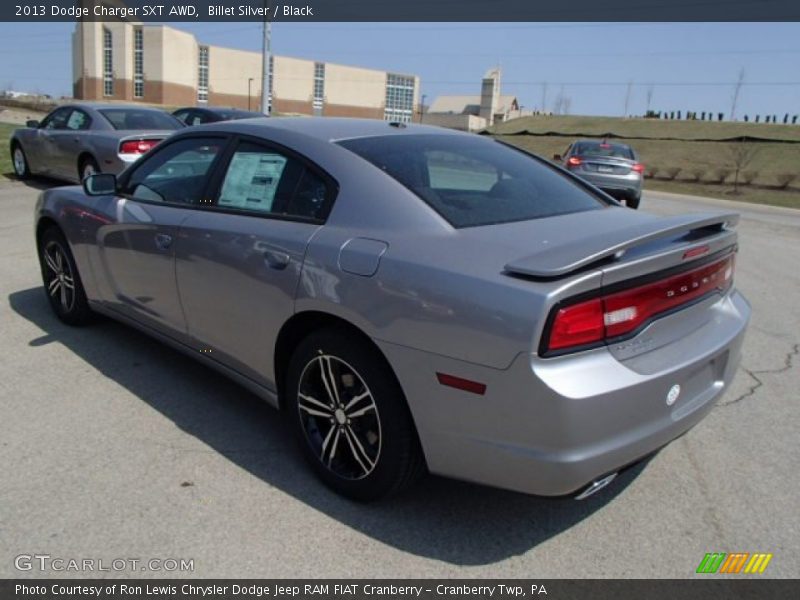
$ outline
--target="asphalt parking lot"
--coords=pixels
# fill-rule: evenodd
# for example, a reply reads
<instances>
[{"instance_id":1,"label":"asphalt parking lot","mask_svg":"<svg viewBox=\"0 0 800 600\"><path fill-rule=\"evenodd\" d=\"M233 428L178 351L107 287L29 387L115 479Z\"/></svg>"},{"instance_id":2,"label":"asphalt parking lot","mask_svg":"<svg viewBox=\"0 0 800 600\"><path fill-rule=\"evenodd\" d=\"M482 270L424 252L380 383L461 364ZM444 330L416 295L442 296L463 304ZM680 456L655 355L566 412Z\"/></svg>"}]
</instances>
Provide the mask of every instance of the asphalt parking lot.
<instances>
[{"instance_id":1,"label":"asphalt parking lot","mask_svg":"<svg viewBox=\"0 0 800 600\"><path fill-rule=\"evenodd\" d=\"M539 499L432 477L402 497L377 505L357 505L328 492L307 470L280 415L228 380L135 331L107 320L83 329L68 328L52 316L41 288L32 233L32 210L38 187L0 179L0 329L4 354L0 366L0 577L189 575L201 577L691 577L706 552L768 552L774 555L764 576L800 577L800 520L798 510L800 347L800 212L646 192L641 208L662 214L732 208L742 213L736 283L755 308L740 370L732 387L706 420L645 464L622 475L615 485L587 501ZM68 559L185 559L194 561L193 573L124 571L100 573L17 571L14 558L22 554L42 554Z\"/></svg>"}]
</instances>

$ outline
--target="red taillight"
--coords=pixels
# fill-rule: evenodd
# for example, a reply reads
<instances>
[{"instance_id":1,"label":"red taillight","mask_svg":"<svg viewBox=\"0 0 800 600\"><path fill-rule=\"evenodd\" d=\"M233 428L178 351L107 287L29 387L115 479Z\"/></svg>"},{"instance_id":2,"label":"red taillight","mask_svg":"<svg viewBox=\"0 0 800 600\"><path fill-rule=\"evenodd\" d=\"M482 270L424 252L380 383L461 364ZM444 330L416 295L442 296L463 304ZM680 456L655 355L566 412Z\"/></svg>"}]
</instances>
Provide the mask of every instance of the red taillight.
<instances>
[{"instance_id":1,"label":"red taillight","mask_svg":"<svg viewBox=\"0 0 800 600\"><path fill-rule=\"evenodd\" d=\"M573 346L589 344L602 340L604 336L603 304L601 299L595 299L560 309L557 314L552 326L548 350L555 350Z\"/></svg>"},{"instance_id":2,"label":"red taillight","mask_svg":"<svg viewBox=\"0 0 800 600\"><path fill-rule=\"evenodd\" d=\"M570 166L577 166L581 164L582 160L578 157L573 156L568 158L567 163Z\"/></svg>"},{"instance_id":3,"label":"red taillight","mask_svg":"<svg viewBox=\"0 0 800 600\"><path fill-rule=\"evenodd\" d=\"M634 171L639 173L643 173L645 170L645 165L640 163L636 163L630 168Z\"/></svg>"},{"instance_id":4,"label":"red taillight","mask_svg":"<svg viewBox=\"0 0 800 600\"><path fill-rule=\"evenodd\" d=\"M132 140L128 141L123 141L120 145L120 154L143 154L147 152L159 143L160 140Z\"/></svg>"},{"instance_id":5,"label":"red taillight","mask_svg":"<svg viewBox=\"0 0 800 600\"><path fill-rule=\"evenodd\" d=\"M561 350L593 344L632 333L654 318L711 292L727 290L733 282L734 256L732 254L716 262L653 282L571 305L558 309L551 326L549 339L545 351Z\"/></svg>"}]
</instances>

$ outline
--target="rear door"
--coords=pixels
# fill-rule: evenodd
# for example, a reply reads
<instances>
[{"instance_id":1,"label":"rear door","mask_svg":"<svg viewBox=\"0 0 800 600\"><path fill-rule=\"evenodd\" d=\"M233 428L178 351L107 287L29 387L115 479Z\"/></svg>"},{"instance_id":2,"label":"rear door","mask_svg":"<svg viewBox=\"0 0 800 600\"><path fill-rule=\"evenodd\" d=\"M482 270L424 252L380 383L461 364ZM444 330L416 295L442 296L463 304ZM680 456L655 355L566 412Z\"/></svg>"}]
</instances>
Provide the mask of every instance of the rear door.
<instances>
[{"instance_id":1,"label":"rear door","mask_svg":"<svg viewBox=\"0 0 800 600\"><path fill-rule=\"evenodd\" d=\"M109 307L132 319L178 339L185 339L186 326L179 300L175 277L175 252L180 226L194 210L203 205L208 182L214 166L223 153L227 137L210 135L184 138L164 144L145 159L121 182L121 195L99 198L100 208L109 221L97 231L100 265L104 275L104 299Z\"/></svg>"},{"instance_id":2,"label":"rear door","mask_svg":"<svg viewBox=\"0 0 800 600\"><path fill-rule=\"evenodd\" d=\"M295 295L308 242L323 222L332 201L335 187L331 179L311 163L291 152L258 140L240 139L228 157L225 167L212 185L214 203L211 209L192 213L182 224L176 251L176 275L189 332L201 349L228 366L267 387L275 390L273 349L279 329L293 313Z\"/></svg>"},{"instance_id":3,"label":"rear door","mask_svg":"<svg viewBox=\"0 0 800 600\"><path fill-rule=\"evenodd\" d=\"M52 166L54 173L61 177L74 179L79 175L78 158L81 152L86 146L85 138L91 125L91 119L87 113L82 110L75 108L69 113L62 129L54 130L51 134L53 146L53 159Z\"/></svg>"}]
</instances>

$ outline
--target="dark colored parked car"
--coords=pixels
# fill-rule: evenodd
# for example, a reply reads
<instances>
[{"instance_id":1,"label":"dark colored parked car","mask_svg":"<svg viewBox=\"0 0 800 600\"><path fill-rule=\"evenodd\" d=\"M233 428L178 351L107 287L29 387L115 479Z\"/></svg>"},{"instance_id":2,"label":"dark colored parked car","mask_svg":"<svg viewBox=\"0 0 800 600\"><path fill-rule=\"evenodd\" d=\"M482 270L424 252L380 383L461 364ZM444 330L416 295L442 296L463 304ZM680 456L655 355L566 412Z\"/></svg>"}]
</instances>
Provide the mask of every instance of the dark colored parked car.
<instances>
[{"instance_id":1,"label":"dark colored parked car","mask_svg":"<svg viewBox=\"0 0 800 600\"><path fill-rule=\"evenodd\" d=\"M10 148L15 174L21 179L37 174L78 183L88 175L99 172L118 174L174 131L183 128L182 123L163 111L149 107L94 103L81 103L61 106L55 109L41 121L28 120L26 128L15 130L11 137Z\"/></svg>"},{"instance_id":2,"label":"dark colored parked car","mask_svg":"<svg viewBox=\"0 0 800 600\"><path fill-rule=\"evenodd\" d=\"M232 108L204 107L186 107L175 110L172 115L186 125L191 126L215 122L265 117L262 113Z\"/></svg>"},{"instance_id":3,"label":"dark colored parked car","mask_svg":"<svg viewBox=\"0 0 800 600\"><path fill-rule=\"evenodd\" d=\"M563 166L573 173L618 199L624 200L627 206L636 209L640 202L644 169L635 150L630 145L614 142L591 140L578 140L570 145L562 155L555 155L554 160L563 162Z\"/></svg>"}]
</instances>

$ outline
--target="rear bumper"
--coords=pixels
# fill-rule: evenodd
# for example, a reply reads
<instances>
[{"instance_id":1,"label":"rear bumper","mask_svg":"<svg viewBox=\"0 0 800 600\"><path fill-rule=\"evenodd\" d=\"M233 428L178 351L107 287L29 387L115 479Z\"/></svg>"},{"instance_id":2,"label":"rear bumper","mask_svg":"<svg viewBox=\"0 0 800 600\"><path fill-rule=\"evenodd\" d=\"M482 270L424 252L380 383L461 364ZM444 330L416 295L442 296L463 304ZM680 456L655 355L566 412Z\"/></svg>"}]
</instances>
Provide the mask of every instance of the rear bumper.
<instances>
[{"instance_id":1,"label":"rear bumper","mask_svg":"<svg viewBox=\"0 0 800 600\"><path fill-rule=\"evenodd\" d=\"M531 494L553 496L571 494L598 477L611 473L657 450L690 429L709 413L732 379L738 367L742 342L750 314L750 306L737 291L714 304L715 315L708 326L715 329L710 341L699 350L695 339L691 359L646 373L638 372L603 348L556 359L541 359L531 354L521 353L507 370L496 370L378 341L395 369L415 420L429 468L433 473ZM436 371L487 383L486 394L481 396L438 385ZM668 393L677 383L683 391L671 406L665 401Z\"/></svg>"},{"instance_id":2,"label":"rear bumper","mask_svg":"<svg viewBox=\"0 0 800 600\"><path fill-rule=\"evenodd\" d=\"M574 173L591 184L607 192L612 193L619 192L632 195L640 195L642 188L642 177L637 174L622 176L595 174L575 171Z\"/></svg>"}]
</instances>

